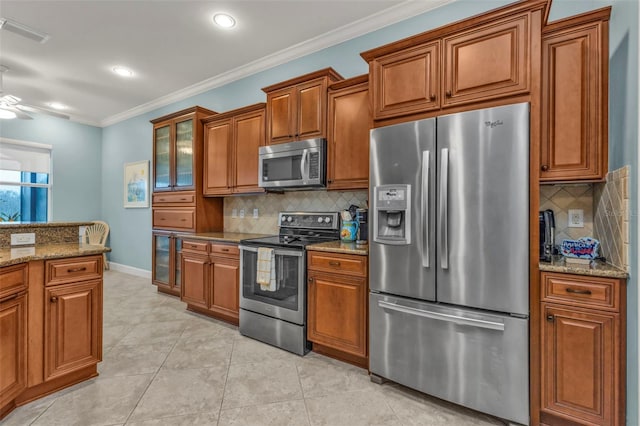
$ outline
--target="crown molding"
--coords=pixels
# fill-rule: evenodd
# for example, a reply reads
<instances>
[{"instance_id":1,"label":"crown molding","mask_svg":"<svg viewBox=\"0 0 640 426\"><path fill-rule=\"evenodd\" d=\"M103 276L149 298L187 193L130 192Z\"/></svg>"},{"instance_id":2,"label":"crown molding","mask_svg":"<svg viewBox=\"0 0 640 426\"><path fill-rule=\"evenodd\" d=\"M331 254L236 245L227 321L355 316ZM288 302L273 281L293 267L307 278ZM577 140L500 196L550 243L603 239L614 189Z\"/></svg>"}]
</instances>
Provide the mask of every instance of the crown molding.
<instances>
[{"instance_id":1,"label":"crown molding","mask_svg":"<svg viewBox=\"0 0 640 426\"><path fill-rule=\"evenodd\" d=\"M98 124L102 127L106 127L165 106L225 85L257 73L291 61L304 56L374 31L440 7L457 0L407 0L397 5L328 32L324 34L294 45L241 66L153 100L130 109L106 118Z\"/></svg>"}]
</instances>

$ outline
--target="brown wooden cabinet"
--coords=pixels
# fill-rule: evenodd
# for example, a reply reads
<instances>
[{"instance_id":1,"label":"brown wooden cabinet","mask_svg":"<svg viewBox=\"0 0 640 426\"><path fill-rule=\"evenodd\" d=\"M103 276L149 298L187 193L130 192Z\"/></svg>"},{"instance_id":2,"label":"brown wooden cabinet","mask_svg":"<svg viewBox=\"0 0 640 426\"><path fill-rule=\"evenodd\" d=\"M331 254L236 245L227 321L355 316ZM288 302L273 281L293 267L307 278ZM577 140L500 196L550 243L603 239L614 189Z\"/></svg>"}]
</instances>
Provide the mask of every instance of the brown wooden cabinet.
<instances>
[{"instance_id":1,"label":"brown wooden cabinet","mask_svg":"<svg viewBox=\"0 0 640 426\"><path fill-rule=\"evenodd\" d=\"M563 424L624 425L625 378L625 332L624 325L625 305L625 290L623 281L614 279L556 273L541 272L542 301L541 318L541 421L548 425Z\"/></svg>"},{"instance_id":2,"label":"brown wooden cabinet","mask_svg":"<svg viewBox=\"0 0 640 426\"><path fill-rule=\"evenodd\" d=\"M375 121L428 113L437 113L440 109L453 108L474 104L495 104L496 100L526 95L531 91L531 59L532 45L538 42L541 33L531 30L539 27L543 11L548 5L543 1L519 2L449 25L364 52L360 55L369 62L370 90L372 94L373 116Z\"/></svg>"},{"instance_id":3,"label":"brown wooden cabinet","mask_svg":"<svg viewBox=\"0 0 640 426\"><path fill-rule=\"evenodd\" d=\"M205 127L204 160L204 194L208 196L225 195L235 193L264 192L258 185L258 148L265 145L265 103L260 103L214 116L202 121Z\"/></svg>"},{"instance_id":4,"label":"brown wooden cabinet","mask_svg":"<svg viewBox=\"0 0 640 426\"><path fill-rule=\"evenodd\" d=\"M3 268L0 272L0 400L0 419L5 411L12 408L14 399L26 388L27 378L27 293L27 264L22 264Z\"/></svg>"},{"instance_id":5,"label":"brown wooden cabinet","mask_svg":"<svg viewBox=\"0 0 640 426\"><path fill-rule=\"evenodd\" d=\"M540 180L544 182L585 180L594 181L605 179L608 168L608 24L611 7L553 22L544 28L542 43L542 127Z\"/></svg>"},{"instance_id":6,"label":"brown wooden cabinet","mask_svg":"<svg viewBox=\"0 0 640 426\"><path fill-rule=\"evenodd\" d=\"M181 274L181 263L182 241L176 234L164 231L153 231L152 236L152 283L157 286L158 291L176 296L180 296Z\"/></svg>"},{"instance_id":7,"label":"brown wooden cabinet","mask_svg":"<svg viewBox=\"0 0 640 426\"><path fill-rule=\"evenodd\" d=\"M266 114L267 144L284 143L297 140L326 137L327 117L327 87L332 83L343 78L331 68L327 68L261 89L267 94Z\"/></svg>"},{"instance_id":8,"label":"brown wooden cabinet","mask_svg":"<svg viewBox=\"0 0 640 426\"><path fill-rule=\"evenodd\" d=\"M183 244L182 266L183 272L183 286L181 290L181 299L187 303L187 309L227 321L237 325L239 317L239 249L236 245L217 243L209 243L202 240L190 240L186 239Z\"/></svg>"},{"instance_id":9,"label":"brown wooden cabinet","mask_svg":"<svg viewBox=\"0 0 640 426\"><path fill-rule=\"evenodd\" d=\"M314 343L313 350L366 368L368 367L368 299L367 260L366 256L308 251L308 309L307 338Z\"/></svg>"},{"instance_id":10,"label":"brown wooden cabinet","mask_svg":"<svg viewBox=\"0 0 640 426\"><path fill-rule=\"evenodd\" d=\"M369 133L372 126L372 119L369 102L368 75L364 75L332 84L329 89L328 100L328 114L329 118L328 131L327 189L368 189L369 162Z\"/></svg>"}]
</instances>

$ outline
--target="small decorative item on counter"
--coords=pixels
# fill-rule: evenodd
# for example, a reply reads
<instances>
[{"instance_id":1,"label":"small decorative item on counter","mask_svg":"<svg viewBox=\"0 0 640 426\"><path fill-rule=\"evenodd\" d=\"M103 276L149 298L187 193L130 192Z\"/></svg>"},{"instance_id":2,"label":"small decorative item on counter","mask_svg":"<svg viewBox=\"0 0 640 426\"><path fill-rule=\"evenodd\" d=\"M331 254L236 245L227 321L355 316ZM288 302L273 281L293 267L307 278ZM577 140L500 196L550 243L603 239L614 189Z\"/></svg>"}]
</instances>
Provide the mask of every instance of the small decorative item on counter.
<instances>
[{"instance_id":1,"label":"small decorative item on counter","mask_svg":"<svg viewBox=\"0 0 640 426\"><path fill-rule=\"evenodd\" d=\"M349 221L353 220L353 218L351 214L348 210L344 210L340 212L341 218L343 222L345 221Z\"/></svg>"},{"instance_id":2,"label":"small decorative item on counter","mask_svg":"<svg viewBox=\"0 0 640 426\"><path fill-rule=\"evenodd\" d=\"M600 244L598 240L588 237L584 237L577 240L563 240L561 246L561 253L564 257L566 262L569 263L588 264L597 257Z\"/></svg>"},{"instance_id":3,"label":"small decorative item on counter","mask_svg":"<svg viewBox=\"0 0 640 426\"><path fill-rule=\"evenodd\" d=\"M346 221L343 221L341 229L340 236L341 241L346 242L352 242L356 240L359 225L357 221L350 220Z\"/></svg>"}]
</instances>

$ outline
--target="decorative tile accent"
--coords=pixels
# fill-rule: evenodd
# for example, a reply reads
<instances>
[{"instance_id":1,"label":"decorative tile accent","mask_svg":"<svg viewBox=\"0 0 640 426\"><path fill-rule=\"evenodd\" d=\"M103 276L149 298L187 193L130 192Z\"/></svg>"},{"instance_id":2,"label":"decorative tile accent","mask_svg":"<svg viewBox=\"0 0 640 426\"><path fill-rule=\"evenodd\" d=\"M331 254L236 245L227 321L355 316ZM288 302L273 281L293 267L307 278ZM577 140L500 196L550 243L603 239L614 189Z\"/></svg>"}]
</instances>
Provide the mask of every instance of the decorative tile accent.
<instances>
[{"instance_id":1,"label":"decorative tile accent","mask_svg":"<svg viewBox=\"0 0 640 426\"><path fill-rule=\"evenodd\" d=\"M224 201L224 231L229 232L277 234L278 230L277 218L280 211L319 211L323 212L345 210L352 204L361 207L367 207L368 191L302 191L278 193L269 193L262 195L226 197ZM253 219L253 208L259 209L259 219ZM245 218L239 218L241 209L244 209ZM232 217L232 213L235 208L237 212L237 217Z\"/></svg>"},{"instance_id":2,"label":"decorative tile accent","mask_svg":"<svg viewBox=\"0 0 640 426\"><path fill-rule=\"evenodd\" d=\"M555 221L555 243L560 245L563 239L577 239L581 237L594 236L593 217L593 184L566 184L564 185L541 185L540 190L540 210L550 209L554 211ZM582 209L584 212L584 228L568 228L568 209Z\"/></svg>"},{"instance_id":3,"label":"decorative tile accent","mask_svg":"<svg viewBox=\"0 0 640 426\"><path fill-rule=\"evenodd\" d=\"M607 262L629 272L629 231L630 227L629 192L629 165L607 173L606 183L594 185L594 204L595 208L594 227L594 235L601 243L600 254L606 257Z\"/></svg>"}]
</instances>

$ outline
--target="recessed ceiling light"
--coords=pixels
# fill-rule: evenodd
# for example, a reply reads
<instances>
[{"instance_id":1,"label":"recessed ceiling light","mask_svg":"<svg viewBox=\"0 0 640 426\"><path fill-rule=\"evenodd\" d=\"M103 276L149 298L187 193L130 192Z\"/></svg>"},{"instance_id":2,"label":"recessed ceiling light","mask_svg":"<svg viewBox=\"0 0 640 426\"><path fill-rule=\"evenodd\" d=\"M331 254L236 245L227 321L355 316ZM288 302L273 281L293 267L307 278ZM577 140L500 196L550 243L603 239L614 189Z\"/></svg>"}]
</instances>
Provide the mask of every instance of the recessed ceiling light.
<instances>
[{"instance_id":1,"label":"recessed ceiling light","mask_svg":"<svg viewBox=\"0 0 640 426\"><path fill-rule=\"evenodd\" d=\"M231 15L224 13L218 13L213 16L213 21L219 26L225 28L231 28L235 26L236 25L236 21Z\"/></svg>"},{"instance_id":2,"label":"recessed ceiling light","mask_svg":"<svg viewBox=\"0 0 640 426\"><path fill-rule=\"evenodd\" d=\"M51 102L47 103L47 105L52 108L58 110L63 110L67 108L67 106L61 103L57 102Z\"/></svg>"},{"instance_id":3,"label":"recessed ceiling light","mask_svg":"<svg viewBox=\"0 0 640 426\"><path fill-rule=\"evenodd\" d=\"M112 71L117 74L124 77L131 77L134 75L133 71L125 67L121 66L116 66L112 68Z\"/></svg>"},{"instance_id":4,"label":"recessed ceiling light","mask_svg":"<svg viewBox=\"0 0 640 426\"><path fill-rule=\"evenodd\" d=\"M2 109L0 109L0 119L12 119L16 118L17 115L14 112Z\"/></svg>"}]
</instances>

